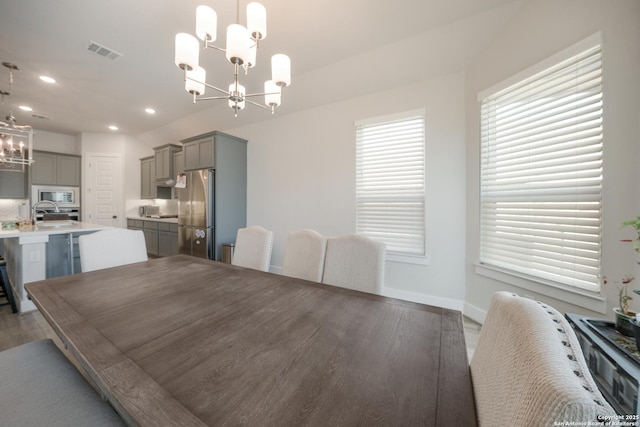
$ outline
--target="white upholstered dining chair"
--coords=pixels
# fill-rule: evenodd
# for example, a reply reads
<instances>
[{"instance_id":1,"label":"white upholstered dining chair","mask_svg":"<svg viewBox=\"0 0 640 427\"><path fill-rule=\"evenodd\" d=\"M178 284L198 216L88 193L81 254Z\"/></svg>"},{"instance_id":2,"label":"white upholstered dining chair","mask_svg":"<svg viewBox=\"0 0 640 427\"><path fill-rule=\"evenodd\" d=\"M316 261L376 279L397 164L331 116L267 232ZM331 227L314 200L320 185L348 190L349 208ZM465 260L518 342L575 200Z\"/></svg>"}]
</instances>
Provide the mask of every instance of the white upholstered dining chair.
<instances>
[{"instance_id":1,"label":"white upholstered dining chair","mask_svg":"<svg viewBox=\"0 0 640 427\"><path fill-rule=\"evenodd\" d=\"M376 294L381 294L384 278L384 266L386 250L384 243L378 242L361 235L353 234L328 237L322 282L328 284Z\"/></svg>"},{"instance_id":2,"label":"white upholstered dining chair","mask_svg":"<svg viewBox=\"0 0 640 427\"><path fill-rule=\"evenodd\" d=\"M579 342L571 326L563 315L551 306L508 292L503 291L494 293L470 366L479 427L491 426L526 426L587 425L598 419L615 419L615 413L600 392L590 372Z\"/></svg>"},{"instance_id":3,"label":"white upholstered dining chair","mask_svg":"<svg viewBox=\"0 0 640 427\"><path fill-rule=\"evenodd\" d=\"M243 267L264 271L269 271L273 241L273 232L266 229L260 226L254 225L249 227L238 229L235 246L231 264Z\"/></svg>"},{"instance_id":4,"label":"white upholstered dining chair","mask_svg":"<svg viewBox=\"0 0 640 427\"><path fill-rule=\"evenodd\" d=\"M89 234L82 235L78 238L81 268L83 272L98 270L132 263L148 261L146 244L142 230L132 230L121 228L114 228L99 231Z\"/></svg>"},{"instance_id":5,"label":"white upholstered dining chair","mask_svg":"<svg viewBox=\"0 0 640 427\"><path fill-rule=\"evenodd\" d=\"M317 282L321 282L323 273L327 241L328 238L313 230L299 230L290 233L286 244L282 269L282 274L288 276Z\"/></svg>"}]
</instances>

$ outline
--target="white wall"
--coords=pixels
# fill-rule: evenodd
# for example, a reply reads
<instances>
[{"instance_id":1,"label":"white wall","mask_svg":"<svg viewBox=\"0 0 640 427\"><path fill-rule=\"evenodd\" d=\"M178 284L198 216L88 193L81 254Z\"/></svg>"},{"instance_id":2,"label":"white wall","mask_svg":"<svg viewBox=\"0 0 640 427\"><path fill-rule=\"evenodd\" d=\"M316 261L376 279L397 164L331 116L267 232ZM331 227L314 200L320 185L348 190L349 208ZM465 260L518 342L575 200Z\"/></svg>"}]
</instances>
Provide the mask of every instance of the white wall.
<instances>
[{"instance_id":1,"label":"white wall","mask_svg":"<svg viewBox=\"0 0 640 427\"><path fill-rule=\"evenodd\" d=\"M37 150L79 155L80 153L80 147L78 139L74 136L50 132L35 130L33 140L33 148Z\"/></svg>"},{"instance_id":2,"label":"white wall","mask_svg":"<svg viewBox=\"0 0 640 427\"><path fill-rule=\"evenodd\" d=\"M432 263L427 266L388 262L385 284L387 294L461 309L464 296L465 155L464 150L464 74L457 73L386 91L280 117L254 125L228 130L231 134L248 139L248 223L261 225L276 232L272 262L276 271L281 264L288 233L297 229L312 228L326 235L355 232L355 137L354 124L356 120L426 107L427 205L427 244Z\"/></svg>"},{"instance_id":3,"label":"white wall","mask_svg":"<svg viewBox=\"0 0 640 427\"><path fill-rule=\"evenodd\" d=\"M618 240L633 237L631 230L620 230L621 223L640 214L638 159L640 142L639 122L640 111L640 3L636 0L530 0L525 3L512 20L467 70L466 91L467 118L466 122L467 182L467 237L466 292L467 313L480 320L488 308L491 296L497 290L507 290L528 295L548 303L561 311L612 317L611 308L618 305L616 285L609 284L601 292L607 301L602 313L587 310L577 305L577 297L551 298L478 275L474 271L474 264L478 258L479 236L479 134L477 93L579 41L601 30L604 37L603 53L604 83L604 169L602 271L610 280L618 279L627 274L640 275L633 251ZM640 308L640 297L635 295L632 308ZM636 283L635 288L640 288L640 283Z\"/></svg>"}]
</instances>

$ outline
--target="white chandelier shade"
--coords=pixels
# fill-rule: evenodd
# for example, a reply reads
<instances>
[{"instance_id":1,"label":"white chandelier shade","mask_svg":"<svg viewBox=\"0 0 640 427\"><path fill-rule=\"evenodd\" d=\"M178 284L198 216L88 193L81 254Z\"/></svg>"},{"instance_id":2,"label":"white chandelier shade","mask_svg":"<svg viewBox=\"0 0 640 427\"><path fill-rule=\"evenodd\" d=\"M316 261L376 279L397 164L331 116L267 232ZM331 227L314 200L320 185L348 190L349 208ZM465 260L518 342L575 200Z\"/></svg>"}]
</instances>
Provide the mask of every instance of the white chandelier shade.
<instances>
[{"instance_id":1,"label":"white chandelier shade","mask_svg":"<svg viewBox=\"0 0 640 427\"><path fill-rule=\"evenodd\" d=\"M271 80L264 83L265 92L247 94L244 87L239 84L239 70L241 66L247 75L248 69L256 66L259 41L264 40L267 34L266 9L261 3L251 2L246 6L246 27L237 22L227 26L225 49L210 44L217 39L217 13L211 8L202 4L196 8L196 37L186 33L177 33L175 39L175 65L184 71L185 90L193 96L193 102L217 99L228 99L228 104L236 113L244 108L246 103L271 110L273 114L276 106L281 106L282 88L291 85L291 62L289 56L282 54L273 55L271 59ZM206 72L199 64L200 43L197 39L201 39L203 47L225 52L225 57L234 67L233 81L228 91L206 83ZM205 93L206 86L225 95L210 97L199 97ZM246 98L265 95L264 105L252 101Z\"/></svg>"},{"instance_id":2,"label":"white chandelier shade","mask_svg":"<svg viewBox=\"0 0 640 427\"><path fill-rule=\"evenodd\" d=\"M185 81L185 90L190 93L196 95L203 95L205 92L205 86L204 82L206 81L206 70L199 66L197 68L192 70L186 71L188 77Z\"/></svg>"},{"instance_id":3,"label":"white chandelier shade","mask_svg":"<svg viewBox=\"0 0 640 427\"><path fill-rule=\"evenodd\" d=\"M198 67L199 57L199 44L196 38L189 34L185 33L177 33L175 39L175 64L180 68L186 71L189 71Z\"/></svg>"},{"instance_id":4,"label":"white chandelier shade","mask_svg":"<svg viewBox=\"0 0 640 427\"><path fill-rule=\"evenodd\" d=\"M272 80L279 86L284 87L289 86L291 82L290 63L290 59L287 55L281 54L277 54L272 56Z\"/></svg>"},{"instance_id":5,"label":"white chandelier shade","mask_svg":"<svg viewBox=\"0 0 640 427\"><path fill-rule=\"evenodd\" d=\"M264 83L265 99L265 105L273 107L281 105L281 87L276 84L273 80L269 80Z\"/></svg>"},{"instance_id":6,"label":"white chandelier shade","mask_svg":"<svg viewBox=\"0 0 640 427\"><path fill-rule=\"evenodd\" d=\"M215 11L206 5L201 5L196 8L196 33L197 37L206 42L212 42L216 40L217 36L217 15Z\"/></svg>"},{"instance_id":7,"label":"white chandelier shade","mask_svg":"<svg viewBox=\"0 0 640 427\"><path fill-rule=\"evenodd\" d=\"M247 27L253 40L261 40L265 38L267 34L266 13L266 8L261 4L256 2L252 2L247 5Z\"/></svg>"},{"instance_id":8,"label":"white chandelier shade","mask_svg":"<svg viewBox=\"0 0 640 427\"><path fill-rule=\"evenodd\" d=\"M227 27L226 55L227 59L233 64L241 65L248 61L249 57L249 31L243 26L239 24L232 24Z\"/></svg>"}]
</instances>

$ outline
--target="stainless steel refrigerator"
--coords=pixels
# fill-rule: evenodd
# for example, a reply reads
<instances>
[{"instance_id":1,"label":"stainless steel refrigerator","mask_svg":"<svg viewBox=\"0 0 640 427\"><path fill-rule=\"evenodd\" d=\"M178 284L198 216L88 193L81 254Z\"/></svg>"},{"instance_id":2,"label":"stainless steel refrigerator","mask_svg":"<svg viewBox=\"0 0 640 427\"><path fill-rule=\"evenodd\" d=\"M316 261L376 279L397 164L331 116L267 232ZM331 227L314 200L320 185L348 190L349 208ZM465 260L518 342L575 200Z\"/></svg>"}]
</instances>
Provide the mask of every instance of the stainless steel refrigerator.
<instances>
[{"instance_id":1,"label":"stainless steel refrigerator","mask_svg":"<svg viewBox=\"0 0 640 427\"><path fill-rule=\"evenodd\" d=\"M214 244L215 240L214 215L214 202L215 174L213 169L204 169L185 172L186 188L176 188L178 199L178 231L179 253L210 259L215 259L215 251Z\"/></svg>"}]
</instances>

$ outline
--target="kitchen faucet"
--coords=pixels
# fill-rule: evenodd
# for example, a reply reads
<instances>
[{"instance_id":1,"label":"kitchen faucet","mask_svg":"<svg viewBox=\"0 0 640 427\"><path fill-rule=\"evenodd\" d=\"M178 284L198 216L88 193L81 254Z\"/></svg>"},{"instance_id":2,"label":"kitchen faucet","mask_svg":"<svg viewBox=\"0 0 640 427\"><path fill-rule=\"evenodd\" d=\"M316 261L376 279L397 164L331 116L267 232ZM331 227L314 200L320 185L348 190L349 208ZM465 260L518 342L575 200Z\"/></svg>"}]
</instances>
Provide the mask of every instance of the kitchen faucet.
<instances>
[{"instance_id":1,"label":"kitchen faucet","mask_svg":"<svg viewBox=\"0 0 640 427\"><path fill-rule=\"evenodd\" d=\"M48 204L54 207L56 213L60 212L58 205L54 202L49 200L42 200L35 203L32 208L32 219L34 224L37 222L36 219L37 208L41 205L44 204Z\"/></svg>"}]
</instances>

